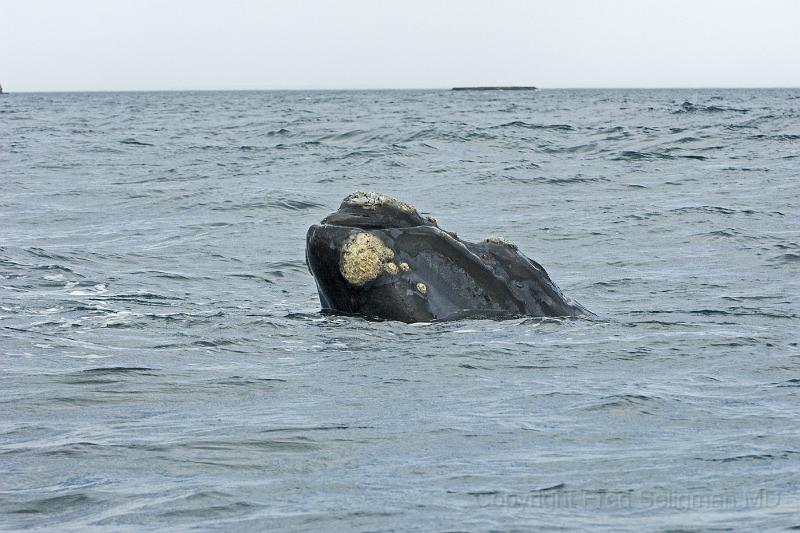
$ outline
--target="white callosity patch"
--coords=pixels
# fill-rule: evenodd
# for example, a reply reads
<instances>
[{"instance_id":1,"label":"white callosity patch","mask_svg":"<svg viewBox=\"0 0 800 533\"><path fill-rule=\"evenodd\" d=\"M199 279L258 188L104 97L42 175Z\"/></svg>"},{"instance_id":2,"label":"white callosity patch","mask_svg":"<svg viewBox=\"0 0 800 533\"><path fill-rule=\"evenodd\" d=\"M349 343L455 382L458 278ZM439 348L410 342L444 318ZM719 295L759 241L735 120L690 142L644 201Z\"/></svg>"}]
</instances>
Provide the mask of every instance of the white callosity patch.
<instances>
[{"instance_id":1,"label":"white callosity patch","mask_svg":"<svg viewBox=\"0 0 800 533\"><path fill-rule=\"evenodd\" d=\"M417 209L412 205L383 194L374 192L370 192L356 191L345 198L343 203L351 206L360 207L367 209L376 209L382 206L392 206L406 212L413 212Z\"/></svg>"},{"instance_id":2,"label":"white callosity patch","mask_svg":"<svg viewBox=\"0 0 800 533\"><path fill-rule=\"evenodd\" d=\"M361 232L348 237L342 249L342 255L341 272L348 283L354 286L360 286L375 279L385 271L391 272L393 268L388 266L395 254L377 237L371 233Z\"/></svg>"},{"instance_id":3,"label":"white callosity patch","mask_svg":"<svg viewBox=\"0 0 800 533\"><path fill-rule=\"evenodd\" d=\"M483 240L484 242L502 245L516 250L518 246L513 242L506 238L498 236L491 236Z\"/></svg>"}]
</instances>

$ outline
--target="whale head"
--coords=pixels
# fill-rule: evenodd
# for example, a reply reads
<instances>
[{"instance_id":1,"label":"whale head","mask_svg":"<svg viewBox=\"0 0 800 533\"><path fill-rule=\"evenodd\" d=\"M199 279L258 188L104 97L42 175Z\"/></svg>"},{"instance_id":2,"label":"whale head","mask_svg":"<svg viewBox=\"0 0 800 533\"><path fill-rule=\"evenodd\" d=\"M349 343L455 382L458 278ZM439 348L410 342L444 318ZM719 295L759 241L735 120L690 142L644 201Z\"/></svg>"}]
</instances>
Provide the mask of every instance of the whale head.
<instances>
[{"instance_id":1,"label":"whale head","mask_svg":"<svg viewBox=\"0 0 800 533\"><path fill-rule=\"evenodd\" d=\"M337 211L324 218L320 224L311 226L307 232L306 263L316 282L323 310L365 315L371 318L386 318L407 321L432 320L434 316L424 310L425 304L418 287L409 280L407 292L399 290L400 277L410 272L409 262L401 260L403 255L395 252L396 243L394 238L401 229L435 225L431 221L421 216L413 206L381 193L357 191L344 199Z\"/></svg>"}]
</instances>

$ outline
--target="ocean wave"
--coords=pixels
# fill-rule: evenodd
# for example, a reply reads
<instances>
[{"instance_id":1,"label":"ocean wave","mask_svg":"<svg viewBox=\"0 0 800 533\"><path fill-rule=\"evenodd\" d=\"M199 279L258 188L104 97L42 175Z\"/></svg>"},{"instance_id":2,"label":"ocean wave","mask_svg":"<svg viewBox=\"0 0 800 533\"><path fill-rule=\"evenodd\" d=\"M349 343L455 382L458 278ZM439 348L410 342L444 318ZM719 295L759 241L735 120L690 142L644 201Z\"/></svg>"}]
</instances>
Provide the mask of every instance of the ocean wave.
<instances>
[{"instance_id":1,"label":"ocean wave","mask_svg":"<svg viewBox=\"0 0 800 533\"><path fill-rule=\"evenodd\" d=\"M684 101L678 110L672 112L676 114L685 113L720 113L724 112L747 113L751 110L745 108L737 108L725 106L709 105L695 104L688 101Z\"/></svg>"},{"instance_id":2,"label":"ocean wave","mask_svg":"<svg viewBox=\"0 0 800 533\"><path fill-rule=\"evenodd\" d=\"M800 253L786 253L770 258L769 260L771 263L781 265L795 265L800 263Z\"/></svg>"},{"instance_id":3,"label":"ocean wave","mask_svg":"<svg viewBox=\"0 0 800 533\"><path fill-rule=\"evenodd\" d=\"M642 394L616 394L596 399L584 404L578 406L574 409L581 411L597 411L620 410L633 410L643 414L653 414L651 411L659 407L663 400L659 397Z\"/></svg>"},{"instance_id":4,"label":"ocean wave","mask_svg":"<svg viewBox=\"0 0 800 533\"><path fill-rule=\"evenodd\" d=\"M748 139L755 140L782 141L791 142L800 140L800 134L774 134L770 135L764 134L750 135Z\"/></svg>"},{"instance_id":5,"label":"ocean wave","mask_svg":"<svg viewBox=\"0 0 800 533\"><path fill-rule=\"evenodd\" d=\"M515 127L536 130L548 130L564 132L571 132L576 130L573 126L566 124L539 124L526 122L517 120L495 126L495 128L502 128Z\"/></svg>"},{"instance_id":6,"label":"ocean wave","mask_svg":"<svg viewBox=\"0 0 800 533\"><path fill-rule=\"evenodd\" d=\"M154 144L136 140L137 139L131 138L127 138L120 141L118 142L121 144L137 146L154 146Z\"/></svg>"},{"instance_id":7,"label":"ocean wave","mask_svg":"<svg viewBox=\"0 0 800 533\"><path fill-rule=\"evenodd\" d=\"M695 154L672 154L667 152L626 150L622 152L616 157L612 158L612 160L619 161L645 161L662 160L689 159L703 161L708 159L709 157Z\"/></svg>"}]
</instances>

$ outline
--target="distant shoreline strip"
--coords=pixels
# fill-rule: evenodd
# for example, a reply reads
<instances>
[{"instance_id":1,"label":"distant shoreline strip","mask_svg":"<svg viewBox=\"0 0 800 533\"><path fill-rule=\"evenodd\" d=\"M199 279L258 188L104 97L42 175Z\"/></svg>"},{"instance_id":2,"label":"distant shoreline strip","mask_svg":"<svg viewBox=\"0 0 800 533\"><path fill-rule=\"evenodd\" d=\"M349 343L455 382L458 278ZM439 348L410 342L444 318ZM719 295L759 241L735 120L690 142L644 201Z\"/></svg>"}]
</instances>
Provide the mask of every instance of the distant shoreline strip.
<instances>
[{"instance_id":1,"label":"distant shoreline strip","mask_svg":"<svg viewBox=\"0 0 800 533\"><path fill-rule=\"evenodd\" d=\"M533 86L477 86L475 87L453 87L452 90L455 91L502 91L506 90L515 91L526 91L537 90L537 88Z\"/></svg>"}]
</instances>

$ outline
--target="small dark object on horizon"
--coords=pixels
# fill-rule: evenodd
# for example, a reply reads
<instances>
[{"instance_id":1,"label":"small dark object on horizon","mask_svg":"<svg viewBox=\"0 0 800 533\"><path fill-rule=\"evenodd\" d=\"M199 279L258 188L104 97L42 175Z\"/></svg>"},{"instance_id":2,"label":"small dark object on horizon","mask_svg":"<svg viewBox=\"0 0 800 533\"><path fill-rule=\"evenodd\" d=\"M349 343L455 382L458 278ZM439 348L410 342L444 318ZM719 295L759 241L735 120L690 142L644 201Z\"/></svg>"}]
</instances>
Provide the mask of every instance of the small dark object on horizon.
<instances>
[{"instance_id":1,"label":"small dark object on horizon","mask_svg":"<svg viewBox=\"0 0 800 533\"><path fill-rule=\"evenodd\" d=\"M478 86L476 87L453 87L452 90L455 91L502 91L507 90L514 91L533 90L537 90L537 87L531 86Z\"/></svg>"}]
</instances>

